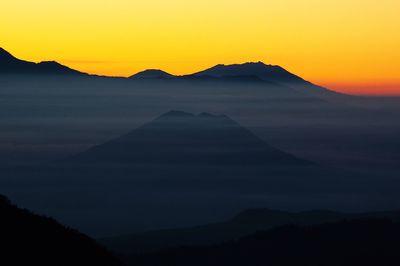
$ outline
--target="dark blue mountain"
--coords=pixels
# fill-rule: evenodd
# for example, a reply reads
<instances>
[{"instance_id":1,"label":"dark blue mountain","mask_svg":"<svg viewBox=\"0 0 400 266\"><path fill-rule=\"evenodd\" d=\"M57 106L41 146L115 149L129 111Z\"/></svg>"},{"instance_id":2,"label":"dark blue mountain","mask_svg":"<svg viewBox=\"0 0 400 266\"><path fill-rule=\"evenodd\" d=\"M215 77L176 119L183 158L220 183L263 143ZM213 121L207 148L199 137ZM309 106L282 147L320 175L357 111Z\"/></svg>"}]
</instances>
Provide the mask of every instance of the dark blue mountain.
<instances>
[{"instance_id":1,"label":"dark blue mountain","mask_svg":"<svg viewBox=\"0 0 400 266\"><path fill-rule=\"evenodd\" d=\"M396 181L387 183L374 177L327 167L302 160L270 145L225 115L215 115L207 113L195 114L178 111L171 111L134 130L62 161L11 172L5 171L0 181L4 193L19 194L17 199L22 203L37 211L45 212L57 217L63 217L64 221L94 235L115 235L131 232L188 226L220 220L245 209L263 206L278 208L289 206L294 209L311 208L325 208L330 205L337 209L348 204L348 196L356 193L364 197L372 195L372 202L376 191L392 191L397 185ZM83 211L89 213L84 224L79 220ZM355 204L371 203L361 197ZM27 192L20 189L28 186L31 190Z\"/></svg>"},{"instance_id":2,"label":"dark blue mountain","mask_svg":"<svg viewBox=\"0 0 400 266\"><path fill-rule=\"evenodd\" d=\"M267 85L271 85L281 87L289 87L293 90L299 93L323 98L336 99L339 97L342 99L342 95L311 83L292 73L279 66L273 65L268 65L261 62L249 63L229 65L220 64L208 69L193 74L181 76L175 76L161 70L155 69L148 69L131 76L130 79L135 80L171 80L196 81L243 82L263 82ZM88 74L70 68L53 61L48 61L37 63L30 62L18 59L5 50L0 47L0 75L9 74L51 75L78 76L83 76Z\"/></svg>"},{"instance_id":3,"label":"dark blue mountain","mask_svg":"<svg viewBox=\"0 0 400 266\"><path fill-rule=\"evenodd\" d=\"M117 253L132 254L136 252L146 252L163 249L193 245L207 245L220 243L234 239L238 239L247 235L256 233L257 231L268 230L273 228L290 224L293 225L314 225L345 220L362 219L388 219L394 222L400 222L400 212L398 211L359 213L347 213L331 211L317 210L313 211L291 212L266 209L250 209L240 213L232 219L224 222L203 225L191 227L168 229L151 231L101 239L102 243Z\"/></svg>"},{"instance_id":4,"label":"dark blue mountain","mask_svg":"<svg viewBox=\"0 0 400 266\"><path fill-rule=\"evenodd\" d=\"M160 265L225 266L240 266L244 265L261 266L266 265L289 266L297 265L306 266L333 266L337 265L346 266L352 266L356 265L371 266L379 265L394 266L400 264L400 256L398 250L398 246L400 235L400 225L386 220L376 219L343 221L311 226L304 226L288 225L269 230L263 231L235 240L228 241L218 245L187 246L145 254L136 254L126 259L127 265L147 265L156 266Z\"/></svg>"},{"instance_id":5,"label":"dark blue mountain","mask_svg":"<svg viewBox=\"0 0 400 266\"><path fill-rule=\"evenodd\" d=\"M136 79L158 79L171 78L176 77L164 71L156 69L148 69L133 75L129 78Z\"/></svg>"},{"instance_id":6,"label":"dark blue mountain","mask_svg":"<svg viewBox=\"0 0 400 266\"><path fill-rule=\"evenodd\" d=\"M39 75L67 75L82 76L88 74L77 71L53 61L47 61L36 63L21 60L15 57L5 50L0 47L0 74L16 74Z\"/></svg>"},{"instance_id":7,"label":"dark blue mountain","mask_svg":"<svg viewBox=\"0 0 400 266\"><path fill-rule=\"evenodd\" d=\"M125 135L101 145L95 147L74 157L73 162L90 162L97 163L102 162L117 163L174 164L222 164L249 165L257 164L265 165L276 164L280 165L305 164L306 162L269 145L252 133L225 115L214 115L207 113L203 113L196 115L180 111L171 111L164 114L147 124Z\"/></svg>"},{"instance_id":8,"label":"dark blue mountain","mask_svg":"<svg viewBox=\"0 0 400 266\"><path fill-rule=\"evenodd\" d=\"M220 64L208 69L189 75L195 77L219 77L217 78L232 77L251 76L256 77L266 82L278 85L289 87L300 93L306 93L313 96L332 99L342 98L343 95L314 84L313 84L277 65L268 65L261 62L248 62L250 63L228 65Z\"/></svg>"},{"instance_id":9,"label":"dark blue mountain","mask_svg":"<svg viewBox=\"0 0 400 266\"><path fill-rule=\"evenodd\" d=\"M262 81L275 84L291 82L301 83L307 83L305 80L291 73L279 66L271 65L267 65L261 62L256 63L250 63L227 65L220 64L208 69L192 74L180 76L175 76L161 70L153 69L145 70L130 77L133 78L140 79L159 78L178 78L186 80L222 80L253 81Z\"/></svg>"},{"instance_id":10,"label":"dark blue mountain","mask_svg":"<svg viewBox=\"0 0 400 266\"><path fill-rule=\"evenodd\" d=\"M200 72L194 73L193 76L209 76L218 77L241 76L254 76L266 81L281 83L282 82L306 82L303 79L289 72L283 68L279 66L273 65L267 65L261 62L255 63L248 63L240 64L226 65L220 64L213 67Z\"/></svg>"}]
</instances>

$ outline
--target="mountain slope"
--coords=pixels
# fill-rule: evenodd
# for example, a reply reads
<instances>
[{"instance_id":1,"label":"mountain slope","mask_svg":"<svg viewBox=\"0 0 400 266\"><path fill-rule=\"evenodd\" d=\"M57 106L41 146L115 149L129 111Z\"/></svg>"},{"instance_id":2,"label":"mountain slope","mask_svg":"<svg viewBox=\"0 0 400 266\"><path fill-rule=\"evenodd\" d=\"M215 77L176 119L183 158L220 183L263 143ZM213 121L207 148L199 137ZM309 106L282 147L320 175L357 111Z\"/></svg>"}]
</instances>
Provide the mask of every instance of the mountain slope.
<instances>
[{"instance_id":1,"label":"mountain slope","mask_svg":"<svg viewBox=\"0 0 400 266\"><path fill-rule=\"evenodd\" d=\"M235 241L231 241L218 245L184 247L152 253L132 256L128 261L128 265L212 265L224 266L239 265L275 265L286 266L299 265L318 266L322 265L327 266L340 265L344 266L363 265L385 265L390 266L399 265L400 259L398 249L400 234L400 225L384 220L369 219L365 220L346 221L312 226L285 226L271 230L258 232L254 234Z\"/></svg>"},{"instance_id":2,"label":"mountain slope","mask_svg":"<svg viewBox=\"0 0 400 266\"><path fill-rule=\"evenodd\" d=\"M181 76L175 76L161 70L155 69L148 69L131 76L130 79L135 80L153 80L164 79L191 81L205 81L250 82L257 82L262 81L269 85L275 85L291 87L298 92L318 97L338 100L346 100L343 95L313 84L289 72L280 66L272 65L267 65L261 62L256 63L249 63L229 65L217 65L209 69L192 74ZM16 58L0 47L0 75L9 74L53 75L89 75L70 68L53 61L36 63L24 61Z\"/></svg>"},{"instance_id":3,"label":"mountain slope","mask_svg":"<svg viewBox=\"0 0 400 266\"><path fill-rule=\"evenodd\" d=\"M5 197L0 196L0 247L1 253L0 264L13 266L28 265L40 265L44 266L57 265L63 266L82 265L112 266L121 264L111 254L93 240L86 236L78 232L63 226L54 220L46 217L35 215L26 210L18 208L10 203Z\"/></svg>"},{"instance_id":4,"label":"mountain slope","mask_svg":"<svg viewBox=\"0 0 400 266\"><path fill-rule=\"evenodd\" d=\"M5 174L0 181L2 189L26 206L36 211L50 214L79 229L97 236L112 235L122 235L128 232L148 231L160 228L173 228L203 224L212 221L220 221L246 209L266 206L296 209L310 208L315 209L358 209L352 206L372 206L376 201L376 193L395 190L397 183L384 179L326 167L306 162L271 146L227 117L204 113L196 115L178 111L171 111L127 134L62 161L39 166L33 169L21 169L16 173ZM350 205L348 199L354 195L358 196ZM83 210L86 215L85 224L81 220ZM29 188L29 192L20 188Z\"/></svg>"},{"instance_id":5,"label":"mountain slope","mask_svg":"<svg viewBox=\"0 0 400 266\"><path fill-rule=\"evenodd\" d=\"M214 115L206 113L195 115L179 111L171 111L166 113L149 123L127 134L109 142L95 147L74 157L72 161L83 163L120 163L169 164L237 164L242 165L265 164L306 164L306 162L270 146L246 129L224 115Z\"/></svg>"},{"instance_id":6,"label":"mountain slope","mask_svg":"<svg viewBox=\"0 0 400 266\"><path fill-rule=\"evenodd\" d=\"M272 65L267 65L261 62L255 63L249 63L229 65L222 65L224 64L217 65L209 69L192 74L194 76L211 76L216 77L239 76L255 76L265 81L276 82L305 82L304 80L297 76L287 71L280 66Z\"/></svg>"},{"instance_id":7,"label":"mountain slope","mask_svg":"<svg viewBox=\"0 0 400 266\"><path fill-rule=\"evenodd\" d=\"M36 63L26 61L18 59L5 50L0 47L0 74L19 74L42 75L87 75L87 74L77 71L62 65L56 62L52 61L47 61Z\"/></svg>"},{"instance_id":8,"label":"mountain slope","mask_svg":"<svg viewBox=\"0 0 400 266\"><path fill-rule=\"evenodd\" d=\"M130 78L135 79L157 79L167 78L171 78L176 77L164 71L156 69L149 69L135 74L130 77Z\"/></svg>"},{"instance_id":9,"label":"mountain slope","mask_svg":"<svg viewBox=\"0 0 400 266\"><path fill-rule=\"evenodd\" d=\"M147 252L156 250L183 246L204 244L205 245L221 243L228 240L237 239L261 230L267 230L275 227L289 224L298 225L313 225L331 222L335 222L347 219L369 219L373 218L379 219L386 218L396 222L400 222L400 212L351 213L345 213L330 211L319 211L289 212L266 209L250 209L239 214L229 221L193 227L159 230L102 239L100 241L106 246L118 253L131 254L138 252Z\"/></svg>"},{"instance_id":10,"label":"mountain slope","mask_svg":"<svg viewBox=\"0 0 400 266\"><path fill-rule=\"evenodd\" d=\"M250 63L227 65L220 64L208 69L192 74L192 76L199 77L209 76L210 77L217 77L248 76L253 76L259 78L264 81L290 87L299 92L322 98L327 98L336 100L341 99L346 95L344 95L313 84L277 65L268 65L261 62L257 62L255 63Z\"/></svg>"}]
</instances>

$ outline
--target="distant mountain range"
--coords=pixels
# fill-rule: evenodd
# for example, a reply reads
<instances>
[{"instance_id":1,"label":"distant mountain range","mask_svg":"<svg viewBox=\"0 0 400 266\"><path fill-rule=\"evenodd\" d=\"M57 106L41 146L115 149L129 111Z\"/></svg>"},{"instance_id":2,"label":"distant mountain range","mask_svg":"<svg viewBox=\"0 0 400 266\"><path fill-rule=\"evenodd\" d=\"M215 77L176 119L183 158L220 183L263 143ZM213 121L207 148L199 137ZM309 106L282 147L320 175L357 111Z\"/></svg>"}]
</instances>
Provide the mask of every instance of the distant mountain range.
<instances>
[{"instance_id":1,"label":"distant mountain range","mask_svg":"<svg viewBox=\"0 0 400 266\"><path fill-rule=\"evenodd\" d=\"M376 219L343 221L310 226L300 226L290 225L255 233L237 240L232 240L216 245L206 245L186 246L144 254L134 254L124 259L127 264L132 266L145 265L158 266L167 265L172 266L177 265L206 266L241 266L245 265L258 266L270 265L285 266L299 265L304 266L334 266L338 265L347 266L361 265L366 266L374 266L378 265L393 266L400 264L400 259L398 248L400 233L400 225L386 220Z\"/></svg>"},{"instance_id":2,"label":"distant mountain range","mask_svg":"<svg viewBox=\"0 0 400 266\"><path fill-rule=\"evenodd\" d=\"M230 65L218 65L206 70L192 74L180 76L173 75L158 69L151 69L145 70L133 75L129 78L136 80L145 79L194 79L198 78L203 79L208 78L235 79L249 80L253 79L271 82L305 82L304 80L280 67L272 65L267 65L261 62L257 63L250 63ZM18 59L5 50L0 47L0 74L53 74L76 75L89 75L87 74L70 68L54 61L48 61L37 63L30 62Z\"/></svg>"},{"instance_id":3,"label":"distant mountain range","mask_svg":"<svg viewBox=\"0 0 400 266\"><path fill-rule=\"evenodd\" d=\"M0 48L0 74L15 74L38 75L61 75L68 76L66 75L76 76L83 76L88 74L75 70L60 64L54 61L46 61L38 63L35 63L21 60L16 58L4 49Z\"/></svg>"},{"instance_id":4,"label":"distant mountain range","mask_svg":"<svg viewBox=\"0 0 400 266\"><path fill-rule=\"evenodd\" d=\"M101 239L101 243L118 253L131 254L184 246L201 245L207 245L221 243L229 240L238 239L247 235L285 225L315 225L346 220L369 219L387 219L396 222L400 222L400 211L384 212L356 213L347 213L321 210L297 212L291 212L266 209L249 209L239 214L229 221L192 227L159 230Z\"/></svg>"},{"instance_id":5,"label":"distant mountain range","mask_svg":"<svg viewBox=\"0 0 400 266\"><path fill-rule=\"evenodd\" d=\"M193 74L178 76L173 75L161 70L151 69L143 71L131 76L130 78L137 79L156 79L171 78L189 80L198 79L202 80L207 79L211 79L234 80L232 79L242 80L263 81L272 83L291 82L306 82L305 80L291 73L279 66L265 64L262 62L251 63L228 65L221 64Z\"/></svg>"},{"instance_id":6,"label":"distant mountain range","mask_svg":"<svg viewBox=\"0 0 400 266\"><path fill-rule=\"evenodd\" d=\"M225 115L215 115L207 113L201 113L197 115L181 111L172 110L162 115L154 120L131 132L118 138L92 148L71 158L68 162L83 163L97 163L152 164L181 164L242 165L304 165L308 163L269 145L252 133Z\"/></svg>"},{"instance_id":7,"label":"distant mountain range","mask_svg":"<svg viewBox=\"0 0 400 266\"><path fill-rule=\"evenodd\" d=\"M125 134L61 160L38 166L33 169L21 169L12 175L7 173L1 184L18 183L18 187L29 187L33 193L20 195L23 203L35 210L46 212L57 217L63 217L73 225L78 225L79 215L66 217L64 209L60 209L60 205L68 209L83 205L93 214L94 224L89 223L79 229L98 235L101 227L111 228L114 233L142 231L158 228L178 227L197 224L230 216L234 213L253 207L268 206L279 208L285 205L298 209L312 201L312 208L319 208L335 200L341 205L349 193L365 194L376 190L381 191L381 184L367 176L327 167L302 159L271 145L227 116L204 113L195 114L181 111L170 111ZM115 234L101 229L102 235ZM14 193L14 187L5 188ZM69 201L73 194L73 202ZM100 202L98 206L92 202ZM36 198L39 191L41 196Z\"/></svg>"},{"instance_id":8,"label":"distant mountain range","mask_svg":"<svg viewBox=\"0 0 400 266\"><path fill-rule=\"evenodd\" d=\"M0 261L1 265L19 266L20 265L40 265L44 266L57 265L63 266L80 265L102 265L107 266L120 265L117 259L109 252L90 238L74 230L65 227L53 219L42 216L36 215L25 209L21 209L14 205L5 197L0 195L0 250L1 254Z\"/></svg>"},{"instance_id":9,"label":"distant mountain range","mask_svg":"<svg viewBox=\"0 0 400 266\"><path fill-rule=\"evenodd\" d=\"M288 86L301 92L305 92L314 96L319 96L340 97L340 94L337 93L311 83L290 72L279 66L273 65L268 65L261 62L249 63L229 65L220 64L200 72L181 76L176 76L161 70L155 69L150 69L142 71L127 78L134 81L147 80L170 80L174 81L181 80L185 81L208 80L233 81L252 82L259 81L280 86ZM54 61L35 63L21 60L16 58L4 49L0 48L0 75L9 74L42 75L84 76L89 76L96 77L96 75L90 75L70 68ZM111 79L116 77L107 77Z\"/></svg>"}]
</instances>

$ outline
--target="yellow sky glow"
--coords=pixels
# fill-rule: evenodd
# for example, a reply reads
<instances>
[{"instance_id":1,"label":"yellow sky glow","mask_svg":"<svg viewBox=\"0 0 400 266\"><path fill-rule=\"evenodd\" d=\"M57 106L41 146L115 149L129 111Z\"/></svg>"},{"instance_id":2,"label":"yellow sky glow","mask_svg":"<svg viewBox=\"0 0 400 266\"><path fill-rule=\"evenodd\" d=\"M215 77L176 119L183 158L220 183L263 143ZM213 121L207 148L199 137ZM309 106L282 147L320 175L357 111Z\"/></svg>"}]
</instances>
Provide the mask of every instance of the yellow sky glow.
<instances>
[{"instance_id":1,"label":"yellow sky glow","mask_svg":"<svg viewBox=\"0 0 400 266\"><path fill-rule=\"evenodd\" d=\"M174 74L185 74L201 70L219 63L239 63L249 61L261 61L272 64L278 64L312 82L350 93L400 94L400 0L283 0L277 1L259 0L86 0L0 0L0 46L22 59L33 61L54 60L79 70L99 74L127 76L148 68L159 68Z\"/></svg>"}]
</instances>

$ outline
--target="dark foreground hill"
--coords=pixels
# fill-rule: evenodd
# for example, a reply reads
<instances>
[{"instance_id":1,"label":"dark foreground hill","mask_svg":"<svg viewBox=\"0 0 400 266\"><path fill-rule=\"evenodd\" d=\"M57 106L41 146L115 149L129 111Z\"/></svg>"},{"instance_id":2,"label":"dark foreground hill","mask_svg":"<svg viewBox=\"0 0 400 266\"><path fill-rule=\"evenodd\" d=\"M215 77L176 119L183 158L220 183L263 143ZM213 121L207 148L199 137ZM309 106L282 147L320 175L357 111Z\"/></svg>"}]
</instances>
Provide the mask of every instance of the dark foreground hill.
<instances>
[{"instance_id":1,"label":"dark foreground hill","mask_svg":"<svg viewBox=\"0 0 400 266\"><path fill-rule=\"evenodd\" d=\"M260 265L291 266L295 265L302 266L330 266L379 265L392 266L400 264L400 254L398 250L400 243L400 225L384 220L355 220L312 226L285 226L266 231L261 231L255 234L240 239L213 246L199 246L185 247L136 256L127 259L131 265L196 265L219 266L246 265L251 266Z\"/></svg>"},{"instance_id":2,"label":"dark foreground hill","mask_svg":"<svg viewBox=\"0 0 400 266\"><path fill-rule=\"evenodd\" d=\"M105 266L120 265L119 261L109 252L90 238L74 230L67 228L50 218L33 214L27 210L18 208L10 203L7 198L0 196L0 265L17 266L26 265L55 266L53 265L64 266L86 266L90 265L97 266Z\"/></svg>"},{"instance_id":3,"label":"dark foreground hill","mask_svg":"<svg viewBox=\"0 0 400 266\"><path fill-rule=\"evenodd\" d=\"M348 213L318 210L313 211L293 212L282 211L267 209L249 209L239 214L229 221L192 227L160 230L139 233L102 239L100 242L117 253L132 254L136 252L148 252L162 249L193 245L203 245L218 244L232 239L236 239L263 230L268 230L276 227L290 224L293 225L314 225L332 222L338 222L347 219L389 219L395 222L400 222L400 212L396 211L388 212Z\"/></svg>"}]
</instances>

